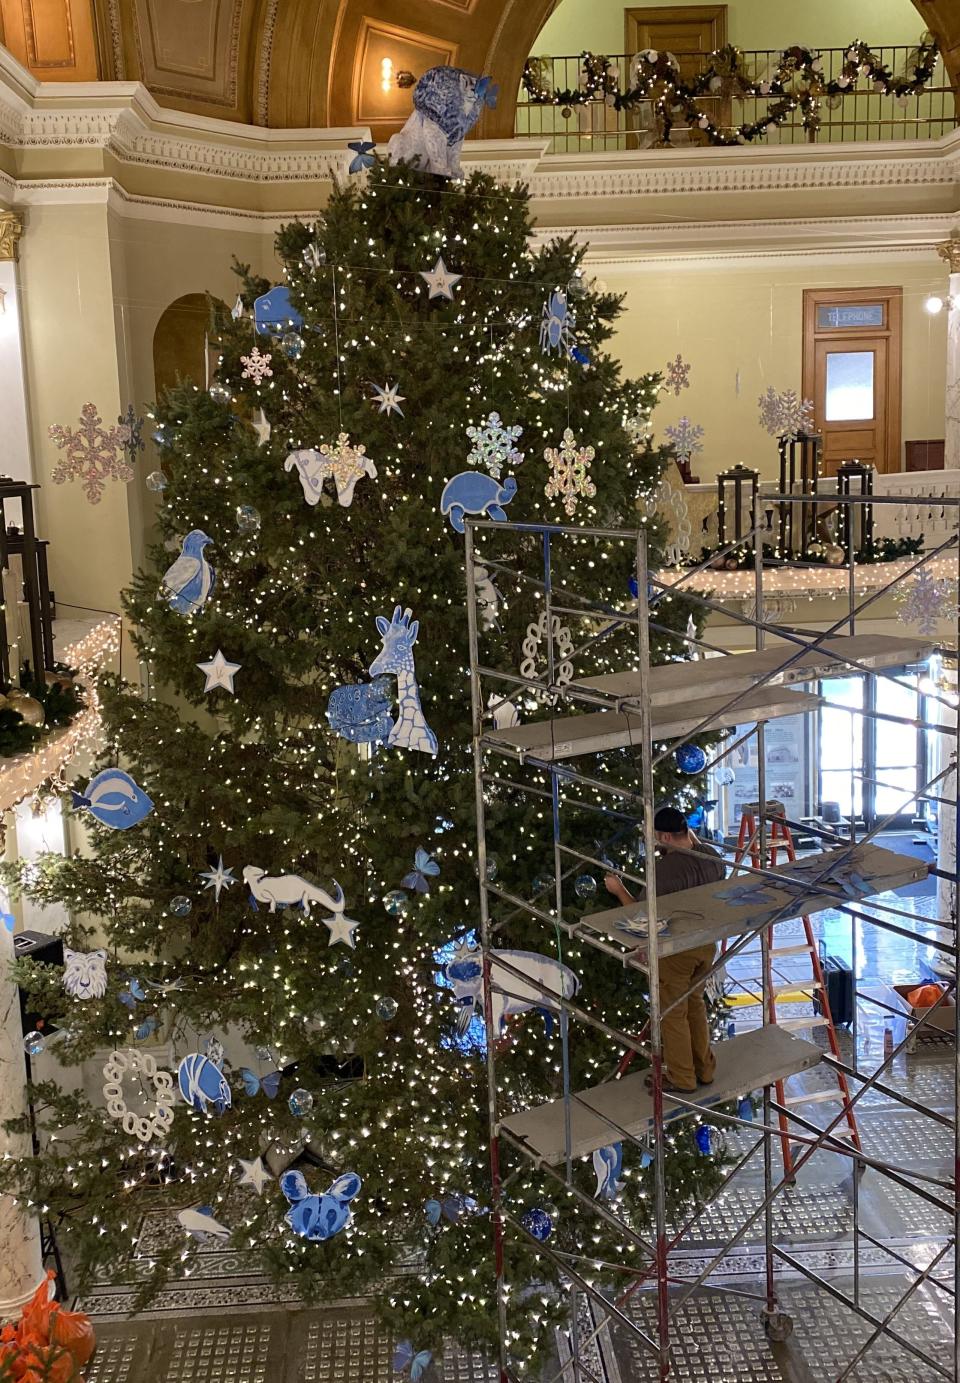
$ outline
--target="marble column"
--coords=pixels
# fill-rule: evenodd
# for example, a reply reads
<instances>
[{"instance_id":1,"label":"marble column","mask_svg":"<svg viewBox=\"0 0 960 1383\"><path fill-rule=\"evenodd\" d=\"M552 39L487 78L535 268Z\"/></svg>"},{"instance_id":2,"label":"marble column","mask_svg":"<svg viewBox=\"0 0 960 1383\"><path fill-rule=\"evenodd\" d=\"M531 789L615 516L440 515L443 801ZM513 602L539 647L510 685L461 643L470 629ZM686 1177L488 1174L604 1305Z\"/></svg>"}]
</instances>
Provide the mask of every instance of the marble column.
<instances>
[{"instance_id":1,"label":"marble column","mask_svg":"<svg viewBox=\"0 0 960 1383\"><path fill-rule=\"evenodd\" d=\"M43 1275L38 1219L21 1210L12 1197L0 1195L0 1321L14 1316L35 1290ZM0 920L0 1120L15 1118L26 1112L25 1090L26 1072L18 990L9 977L9 968L14 955L12 931ZM30 1135L9 1135L0 1127L0 1157L29 1155L31 1147Z\"/></svg>"},{"instance_id":2,"label":"marble column","mask_svg":"<svg viewBox=\"0 0 960 1383\"><path fill-rule=\"evenodd\" d=\"M937 245L937 252L949 267L949 298L947 310L947 352L945 414L945 452L944 465L946 469L960 468L960 230L954 229L949 240Z\"/></svg>"},{"instance_id":3,"label":"marble column","mask_svg":"<svg viewBox=\"0 0 960 1383\"><path fill-rule=\"evenodd\" d=\"M3 448L2 473L14 479L30 481L34 478L28 419L27 395L17 267L18 248L23 226L18 213L3 211L0 215L0 416L3 420Z\"/></svg>"}]
</instances>

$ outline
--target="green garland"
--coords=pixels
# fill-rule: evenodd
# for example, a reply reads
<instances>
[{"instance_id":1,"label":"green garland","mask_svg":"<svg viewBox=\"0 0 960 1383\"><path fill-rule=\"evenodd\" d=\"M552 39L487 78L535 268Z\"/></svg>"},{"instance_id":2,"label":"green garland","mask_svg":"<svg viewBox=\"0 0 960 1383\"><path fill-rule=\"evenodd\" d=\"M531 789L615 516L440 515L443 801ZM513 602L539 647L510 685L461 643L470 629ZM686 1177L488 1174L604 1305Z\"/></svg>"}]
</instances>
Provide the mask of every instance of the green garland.
<instances>
[{"instance_id":1,"label":"green garland","mask_svg":"<svg viewBox=\"0 0 960 1383\"><path fill-rule=\"evenodd\" d=\"M7 706L0 706L0 758L12 756L30 749L52 730L70 724L83 705L82 697L69 680L37 685L29 678L23 677L21 689L42 704L45 715L43 726L35 727L27 723L19 712Z\"/></svg>"},{"instance_id":2,"label":"green garland","mask_svg":"<svg viewBox=\"0 0 960 1383\"><path fill-rule=\"evenodd\" d=\"M876 93L906 99L923 91L933 76L940 53L934 36L927 30L908 57L905 73L896 76L867 45L858 40L848 46L840 75L828 81L823 75L821 55L797 44L782 51L775 74L761 82L748 72L742 51L730 44L712 53L708 67L689 82L681 78L677 61L670 53L649 49L635 55L630 66L635 85L623 91L607 56L583 52L584 84L576 89L552 90L545 80L550 59L529 58L521 81L532 104L561 106L567 115L573 107L603 98L617 110L631 110L642 103L654 101L663 144L667 144L676 116L682 114L689 125L697 127L712 145L734 145L755 140L771 128L784 125L799 108L805 130L819 129L821 102L836 106L845 95L854 91L860 77L867 77ZM745 100L770 98L772 103L763 118L731 129L721 129L697 102L719 95Z\"/></svg>"},{"instance_id":3,"label":"green garland","mask_svg":"<svg viewBox=\"0 0 960 1383\"><path fill-rule=\"evenodd\" d=\"M922 552L924 539L922 534L919 538L896 538L886 537L874 540L863 551L856 554L856 565L888 563L906 557L918 555ZM755 558L752 547L731 550L724 558L731 564L727 570L754 570ZM822 554L814 548L805 552L795 559L807 565L831 566ZM763 543L764 566L779 567L790 565L788 561L777 556L773 546ZM699 558L690 558L687 565L693 567L710 561L722 551L721 546L702 548Z\"/></svg>"}]
</instances>

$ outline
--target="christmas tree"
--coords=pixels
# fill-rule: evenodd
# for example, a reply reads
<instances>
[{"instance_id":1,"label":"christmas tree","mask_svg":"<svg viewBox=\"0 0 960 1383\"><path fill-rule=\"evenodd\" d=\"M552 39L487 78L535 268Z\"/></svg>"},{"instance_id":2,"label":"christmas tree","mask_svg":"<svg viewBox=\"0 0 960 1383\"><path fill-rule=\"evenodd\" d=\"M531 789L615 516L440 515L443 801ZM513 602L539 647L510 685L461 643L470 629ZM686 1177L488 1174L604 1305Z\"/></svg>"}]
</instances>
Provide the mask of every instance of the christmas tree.
<instances>
[{"instance_id":1,"label":"christmas tree","mask_svg":"<svg viewBox=\"0 0 960 1383\"><path fill-rule=\"evenodd\" d=\"M43 1152L37 1160L0 1166L0 1186L59 1222L81 1285L94 1272L116 1268L133 1248L143 1212L182 1210L185 1230L231 1235L234 1247L257 1251L308 1300L372 1294L397 1337L434 1349L443 1336L490 1343L496 1335L482 1023L465 1028L442 968L453 947L473 937L478 915L462 517L498 505L510 520L636 527L665 462L647 435L659 377L628 380L606 348L623 303L588 280L569 239L534 252L528 193L475 171L460 184L380 161L336 192L316 225L288 224L276 241L286 294L238 266L242 290L233 314L211 308L220 366L211 389L184 382L155 409L164 480L152 561L124 598L142 660L152 668L155 696L118 681L103 687L108 778L81 787L75 808L89 826L90 850L67 861L50 856L17 880L34 898L70 908L69 947L106 951L106 993L81 985L76 958L61 972L22 961L17 971L35 1006L63 1030L49 1048L66 1067L113 1048L114 1113L52 1079L32 1089ZM552 837L541 799L509 800L492 791L488 807L497 868L508 890L527 899L551 887ZM522 1167L508 1193L516 1215L552 1200L559 1249L632 1265L644 1259L573 1198ZM559 1093L559 1038L531 1013L502 1036L503 1113ZM565 939L562 960L580 975L582 1004L617 1028L638 1034L647 1012L642 982L611 960ZM542 589L491 570L481 613L489 662L516 671L527 630L542 614ZM583 539L565 566L570 589L612 611L628 603L635 542ZM718 1163L678 1133L668 1153L670 1207L676 1213L716 1186ZM520 1246L510 1249L513 1280L546 1282L541 1306L517 1312L515 1357L529 1358L564 1303ZM575 831L585 852L636 864L638 809L628 797L613 826L586 811ZM620 1053L588 1028L573 1045L575 1089L610 1073ZM655 658L680 657L689 609L676 597L655 605ZM621 1213L640 1231L649 1223L650 1171L628 1152ZM182 1238L140 1268L143 1302L191 1254L196 1240ZM532 917L511 919L508 944L556 956L558 940ZM576 661L578 675L625 666L624 644L600 640ZM143 794L128 830L109 829L109 792ZM637 789L637 759L625 750L596 769ZM530 556L532 538L505 530L496 558ZM672 766L656 769L662 799L676 801L681 779ZM172 1072L173 1108L149 1065ZM575 912L589 906L584 880L569 900ZM589 1197L595 1181L589 1163L575 1171ZM528 695L521 714L545 715L549 708Z\"/></svg>"}]
</instances>

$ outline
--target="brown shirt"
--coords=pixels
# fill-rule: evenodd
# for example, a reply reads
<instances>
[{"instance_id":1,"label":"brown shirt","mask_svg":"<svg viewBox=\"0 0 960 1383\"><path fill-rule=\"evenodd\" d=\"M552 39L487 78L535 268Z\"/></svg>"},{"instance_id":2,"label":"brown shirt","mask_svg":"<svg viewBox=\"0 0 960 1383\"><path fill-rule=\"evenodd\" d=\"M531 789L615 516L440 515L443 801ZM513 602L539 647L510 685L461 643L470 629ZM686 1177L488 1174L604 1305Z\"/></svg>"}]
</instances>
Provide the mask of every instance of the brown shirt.
<instances>
[{"instance_id":1,"label":"brown shirt","mask_svg":"<svg viewBox=\"0 0 960 1383\"><path fill-rule=\"evenodd\" d=\"M666 848L657 858L655 866L655 882L658 897L664 895L710 883L719 882L725 878L726 866L720 853L707 844L698 841L692 850Z\"/></svg>"}]
</instances>

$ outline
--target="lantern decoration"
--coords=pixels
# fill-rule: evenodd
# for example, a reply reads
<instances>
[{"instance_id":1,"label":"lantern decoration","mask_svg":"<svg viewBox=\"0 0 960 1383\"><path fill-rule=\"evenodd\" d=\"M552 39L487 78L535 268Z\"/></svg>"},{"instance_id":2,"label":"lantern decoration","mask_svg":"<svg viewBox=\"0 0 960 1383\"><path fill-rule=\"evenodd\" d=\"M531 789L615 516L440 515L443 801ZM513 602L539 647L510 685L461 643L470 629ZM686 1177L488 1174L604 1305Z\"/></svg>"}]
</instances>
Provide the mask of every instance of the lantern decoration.
<instances>
[{"instance_id":1,"label":"lantern decoration","mask_svg":"<svg viewBox=\"0 0 960 1383\"><path fill-rule=\"evenodd\" d=\"M795 438L781 437L779 444L780 464L780 495L797 494L813 497L817 495L823 448L822 437L818 434L801 433ZM779 517L779 555L785 557L806 552L809 544L816 536L817 518L817 504L805 502L799 505L781 501Z\"/></svg>"},{"instance_id":2,"label":"lantern decoration","mask_svg":"<svg viewBox=\"0 0 960 1383\"><path fill-rule=\"evenodd\" d=\"M868 503L849 503L840 505L840 521L839 544L844 550L845 559L858 558L862 560L871 552L874 538L874 514L873 505ZM875 468L858 460L849 460L840 465L837 472L838 494L842 497L864 498L873 495Z\"/></svg>"},{"instance_id":3,"label":"lantern decoration","mask_svg":"<svg viewBox=\"0 0 960 1383\"><path fill-rule=\"evenodd\" d=\"M739 464L717 475L718 496L718 540L721 548L732 542L746 542L752 530L759 484L759 472Z\"/></svg>"}]
</instances>

